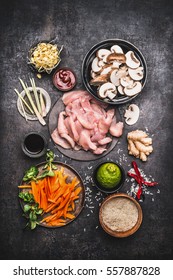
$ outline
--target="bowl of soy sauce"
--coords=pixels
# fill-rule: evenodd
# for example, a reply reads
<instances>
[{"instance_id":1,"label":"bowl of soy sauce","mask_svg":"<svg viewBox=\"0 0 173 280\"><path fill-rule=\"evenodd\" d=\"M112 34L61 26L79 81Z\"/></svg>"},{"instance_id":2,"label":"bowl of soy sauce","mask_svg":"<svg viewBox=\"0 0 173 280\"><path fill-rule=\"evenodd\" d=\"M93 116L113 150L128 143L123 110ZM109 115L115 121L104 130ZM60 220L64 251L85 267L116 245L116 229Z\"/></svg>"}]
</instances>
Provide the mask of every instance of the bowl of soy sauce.
<instances>
[{"instance_id":1,"label":"bowl of soy sauce","mask_svg":"<svg viewBox=\"0 0 173 280\"><path fill-rule=\"evenodd\" d=\"M45 136L42 134L34 131L32 132L31 132L26 135L25 135L24 139L22 143L22 149L24 153L28 156L32 158L37 158L43 156L46 152L47 146L47 142Z\"/></svg>"}]
</instances>

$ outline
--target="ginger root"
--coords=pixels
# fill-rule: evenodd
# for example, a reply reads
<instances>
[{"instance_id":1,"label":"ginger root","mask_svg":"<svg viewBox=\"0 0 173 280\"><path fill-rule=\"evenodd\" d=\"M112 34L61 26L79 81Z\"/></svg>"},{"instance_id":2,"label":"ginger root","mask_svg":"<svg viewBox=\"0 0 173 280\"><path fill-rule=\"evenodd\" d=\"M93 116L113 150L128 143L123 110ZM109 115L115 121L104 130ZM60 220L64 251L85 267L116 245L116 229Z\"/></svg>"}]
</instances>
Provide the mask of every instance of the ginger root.
<instances>
[{"instance_id":1,"label":"ginger root","mask_svg":"<svg viewBox=\"0 0 173 280\"><path fill-rule=\"evenodd\" d=\"M148 137L147 133L141 130L138 130L130 132L127 135L128 144L128 148L129 154L141 159L143 161L147 161L147 156L153 151L152 142L152 138Z\"/></svg>"}]
</instances>

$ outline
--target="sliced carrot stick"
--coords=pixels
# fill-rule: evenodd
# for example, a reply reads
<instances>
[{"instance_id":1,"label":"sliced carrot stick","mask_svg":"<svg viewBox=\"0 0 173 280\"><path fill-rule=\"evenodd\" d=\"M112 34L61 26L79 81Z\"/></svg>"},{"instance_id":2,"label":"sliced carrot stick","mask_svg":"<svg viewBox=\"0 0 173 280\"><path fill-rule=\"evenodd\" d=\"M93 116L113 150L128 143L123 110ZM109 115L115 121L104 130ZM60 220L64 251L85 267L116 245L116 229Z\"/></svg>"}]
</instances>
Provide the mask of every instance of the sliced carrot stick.
<instances>
[{"instance_id":1,"label":"sliced carrot stick","mask_svg":"<svg viewBox=\"0 0 173 280\"><path fill-rule=\"evenodd\" d=\"M20 189L31 189L32 188L31 185L21 185L17 187Z\"/></svg>"},{"instance_id":2,"label":"sliced carrot stick","mask_svg":"<svg viewBox=\"0 0 173 280\"><path fill-rule=\"evenodd\" d=\"M74 219L75 217L76 216L70 213L68 213L67 212L66 217L70 219Z\"/></svg>"}]
</instances>

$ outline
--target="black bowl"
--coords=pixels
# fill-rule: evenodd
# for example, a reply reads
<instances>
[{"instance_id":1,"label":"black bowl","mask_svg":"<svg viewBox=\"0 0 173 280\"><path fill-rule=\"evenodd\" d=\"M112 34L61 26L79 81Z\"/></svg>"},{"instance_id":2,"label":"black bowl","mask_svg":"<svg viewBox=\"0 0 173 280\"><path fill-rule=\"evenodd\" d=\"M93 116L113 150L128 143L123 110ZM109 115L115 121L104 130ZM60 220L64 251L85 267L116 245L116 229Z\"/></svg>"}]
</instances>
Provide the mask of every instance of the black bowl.
<instances>
[{"instance_id":1,"label":"black bowl","mask_svg":"<svg viewBox=\"0 0 173 280\"><path fill-rule=\"evenodd\" d=\"M94 168L93 177L93 181L95 185L101 192L108 193L114 193L118 191L123 185L125 180L125 172L122 166L120 165L116 162L109 161L105 161L97 165L95 169ZM115 187L108 189L110 188L106 188L102 186L101 186L97 179L97 172L100 166L106 163L113 163L115 164L120 168L121 172L121 179L119 183L119 185L118 183Z\"/></svg>"},{"instance_id":2,"label":"black bowl","mask_svg":"<svg viewBox=\"0 0 173 280\"><path fill-rule=\"evenodd\" d=\"M100 49L104 48L110 50L111 46L115 45L116 44L120 46L123 50L124 54L125 53L129 51L133 51L140 62L140 64L144 69L144 76L142 80L140 81L142 85L142 90L144 87L146 82L147 76L147 65L145 59L143 55L138 48L131 43L127 41L120 39L107 39L109 40L102 41L91 48L86 55L83 61L82 68L82 78L84 85L89 92L97 99L100 101L113 105L123 104L128 102L135 98L138 94L135 94L137 95L131 97L119 95L116 99L115 101L106 101L98 97L97 92L97 87L95 86L90 85L91 75L90 76L91 68L91 64L96 55L96 52Z\"/></svg>"}]
</instances>

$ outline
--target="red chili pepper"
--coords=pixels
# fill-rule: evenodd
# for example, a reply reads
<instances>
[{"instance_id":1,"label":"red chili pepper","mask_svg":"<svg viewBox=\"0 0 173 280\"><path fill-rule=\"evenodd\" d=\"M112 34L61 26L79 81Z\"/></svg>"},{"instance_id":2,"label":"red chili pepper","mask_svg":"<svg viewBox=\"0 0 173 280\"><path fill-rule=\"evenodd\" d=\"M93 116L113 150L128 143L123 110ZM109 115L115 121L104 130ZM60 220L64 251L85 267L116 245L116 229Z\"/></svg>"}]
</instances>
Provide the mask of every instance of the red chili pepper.
<instances>
[{"instance_id":1,"label":"red chili pepper","mask_svg":"<svg viewBox=\"0 0 173 280\"><path fill-rule=\"evenodd\" d=\"M136 174L130 172L126 173L131 177L134 178L139 185L139 187L138 191L136 195L137 198L140 199L142 194L142 185L150 186L150 187L154 186L158 184L157 182L149 182L145 181L141 174L139 170L136 162L134 161L132 161L132 165Z\"/></svg>"}]
</instances>

